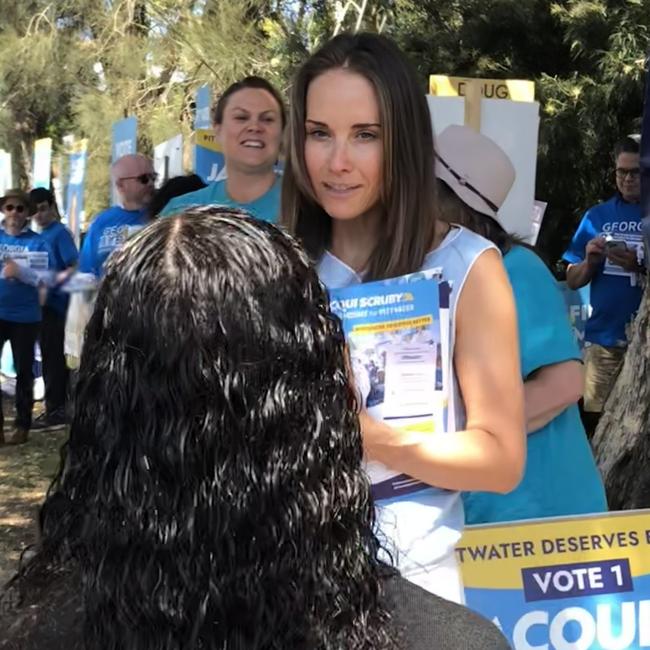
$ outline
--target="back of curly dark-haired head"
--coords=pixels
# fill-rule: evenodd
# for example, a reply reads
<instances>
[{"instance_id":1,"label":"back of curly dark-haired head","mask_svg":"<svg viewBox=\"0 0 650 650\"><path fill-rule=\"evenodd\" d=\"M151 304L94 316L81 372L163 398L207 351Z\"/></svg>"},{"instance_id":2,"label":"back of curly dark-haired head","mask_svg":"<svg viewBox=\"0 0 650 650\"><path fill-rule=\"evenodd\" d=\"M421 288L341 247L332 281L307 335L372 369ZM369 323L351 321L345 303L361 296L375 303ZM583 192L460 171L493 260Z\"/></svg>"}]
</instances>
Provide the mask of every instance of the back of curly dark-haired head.
<instances>
[{"instance_id":1,"label":"back of curly dark-haired head","mask_svg":"<svg viewBox=\"0 0 650 650\"><path fill-rule=\"evenodd\" d=\"M45 548L57 541L79 567L83 582L85 644L94 649L351 649L392 647L390 620L381 603L381 574L368 479L362 470L362 445L344 358L344 339L339 321L329 313L326 294L305 255L291 238L275 227L214 207L154 222L111 257L88 329L75 392L75 410L65 465L42 513Z\"/></svg>"}]
</instances>

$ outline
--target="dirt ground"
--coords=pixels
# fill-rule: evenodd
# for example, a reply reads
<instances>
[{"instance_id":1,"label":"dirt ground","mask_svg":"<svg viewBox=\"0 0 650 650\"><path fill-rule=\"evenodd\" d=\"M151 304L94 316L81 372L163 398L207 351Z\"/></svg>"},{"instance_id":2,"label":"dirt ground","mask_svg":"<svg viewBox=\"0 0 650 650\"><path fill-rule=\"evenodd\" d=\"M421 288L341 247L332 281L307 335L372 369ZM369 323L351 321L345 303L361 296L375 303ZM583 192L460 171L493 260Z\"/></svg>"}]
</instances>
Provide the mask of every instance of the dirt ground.
<instances>
[{"instance_id":1,"label":"dirt ground","mask_svg":"<svg viewBox=\"0 0 650 650\"><path fill-rule=\"evenodd\" d=\"M35 543L37 534L36 519L38 509L59 464L59 452L67 434L66 429L45 432L31 432L28 442L24 445L10 446L0 446L0 585L4 584L17 568L21 552L29 545ZM3 399L6 431L13 420L11 400Z\"/></svg>"}]
</instances>

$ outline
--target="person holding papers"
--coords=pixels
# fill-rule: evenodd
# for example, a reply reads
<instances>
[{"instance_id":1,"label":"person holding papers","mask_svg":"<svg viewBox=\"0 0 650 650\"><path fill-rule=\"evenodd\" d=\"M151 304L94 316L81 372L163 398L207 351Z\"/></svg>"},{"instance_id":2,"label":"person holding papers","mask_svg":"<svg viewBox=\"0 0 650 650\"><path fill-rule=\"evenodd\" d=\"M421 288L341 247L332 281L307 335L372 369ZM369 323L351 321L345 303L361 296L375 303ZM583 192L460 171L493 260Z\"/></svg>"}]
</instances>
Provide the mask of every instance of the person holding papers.
<instances>
[{"instance_id":1,"label":"person holding papers","mask_svg":"<svg viewBox=\"0 0 650 650\"><path fill-rule=\"evenodd\" d=\"M18 188L8 191L0 201L3 221L0 236L0 350L6 341L10 341L16 372L16 392L15 396L16 416L13 429L5 437L2 409L0 404L0 443L19 444L26 442L32 421L34 348L40 327L41 313L38 288L40 279L35 269L47 270L49 263L49 248L45 240L27 227L29 196Z\"/></svg>"},{"instance_id":2,"label":"person holding papers","mask_svg":"<svg viewBox=\"0 0 650 650\"><path fill-rule=\"evenodd\" d=\"M221 95L214 109L214 131L223 151L227 178L214 181L206 187L172 199L161 213L161 217L179 213L188 206L216 205L241 209L258 219L275 223L278 219L280 203L281 177L274 169L278 159L285 123L285 111L282 98L272 84L260 77L249 76L233 84Z\"/></svg>"},{"instance_id":3,"label":"person holding papers","mask_svg":"<svg viewBox=\"0 0 650 650\"><path fill-rule=\"evenodd\" d=\"M515 171L510 160L495 142L467 127L451 125L441 133L436 142L436 174L440 180L439 191L441 216L448 221L461 224L489 239L501 250L516 300L528 435L528 453L525 473L521 484L507 495L473 492L464 494L466 523L473 524L602 512L607 510L604 488L581 421L577 404L584 388L584 375L580 353L572 332L563 298L555 280L540 258L529 248L507 232L499 222L499 209L505 200L515 179Z\"/></svg>"},{"instance_id":4,"label":"person holding papers","mask_svg":"<svg viewBox=\"0 0 650 650\"><path fill-rule=\"evenodd\" d=\"M347 342L368 372L373 403L361 401L359 415L380 530L389 553L406 579L449 599L463 601L463 589L453 550L464 526L461 490L484 490L507 493L519 483L525 460L525 431L514 301L497 246L465 229L437 221L432 127L427 103L415 73L397 47L385 37L369 34L336 36L301 67L292 88L289 147L284 175L282 215L287 227L300 238L317 265L321 280L332 291L333 309L360 318L371 311L393 314L391 322L369 324L377 333L378 349L367 348L358 339ZM431 411L436 391L437 345L447 363L442 372L446 417ZM414 402L427 410L424 426L413 409ZM419 317L407 318L414 308ZM403 390L407 380L414 390ZM370 308L347 309L354 304Z\"/></svg>"},{"instance_id":5,"label":"person holding papers","mask_svg":"<svg viewBox=\"0 0 650 650\"><path fill-rule=\"evenodd\" d=\"M380 559L370 482L362 466L363 452L358 417L349 407L353 399L341 325L330 313L328 298L311 262L294 240L278 228L229 209L208 207L155 221L111 257L87 331L66 455L39 515L41 532L35 553L0 593L0 648L16 650L118 650L507 650L508 643L495 625L469 610L413 586Z\"/></svg>"},{"instance_id":6,"label":"person holding papers","mask_svg":"<svg viewBox=\"0 0 650 650\"><path fill-rule=\"evenodd\" d=\"M61 223L54 195L49 189L39 187L30 191L30 199L34 212L33 218L40 228L41 236L48 242L52 256L51 265L56 274L54 286L49 289L46 301L42 308L42 321L40 331L40 344L43 361L43 377L45 385L45 409L41 415L36 418L32 425L33 430L44 430L63 426L67 423L66 410L68 375L64 351L64 332L69 296L59 288L75 271L79 256L76 244L70 231Z\"/></svg>"}]
</instances>

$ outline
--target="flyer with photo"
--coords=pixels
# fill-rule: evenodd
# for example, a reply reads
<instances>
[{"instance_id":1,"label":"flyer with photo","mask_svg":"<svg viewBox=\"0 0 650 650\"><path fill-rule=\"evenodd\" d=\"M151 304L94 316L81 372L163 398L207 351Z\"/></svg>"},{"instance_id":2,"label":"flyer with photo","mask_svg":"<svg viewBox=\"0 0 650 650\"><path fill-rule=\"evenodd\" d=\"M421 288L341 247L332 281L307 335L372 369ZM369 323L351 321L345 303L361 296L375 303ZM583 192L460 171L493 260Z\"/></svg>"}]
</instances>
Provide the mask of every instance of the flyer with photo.
<instances>
[{"instance_id":1,"label":"flyer with photo","mask_svg":"<svg viewBox=\"0 0 650 650\"><path fill-rule=\"evenodd\" d=\"M447 386L448 375L444 367L448 359L448 337L441 326L440 283L437 275L431 273L357 285L330 291L331 308L342 320L360 401L370 415L400 430L425 434L439 433L445 430ZM420 490L429 487L376 462L368 462L367 469L372 480L374 497L379 500Z\"/></svg>"}]
</instances>

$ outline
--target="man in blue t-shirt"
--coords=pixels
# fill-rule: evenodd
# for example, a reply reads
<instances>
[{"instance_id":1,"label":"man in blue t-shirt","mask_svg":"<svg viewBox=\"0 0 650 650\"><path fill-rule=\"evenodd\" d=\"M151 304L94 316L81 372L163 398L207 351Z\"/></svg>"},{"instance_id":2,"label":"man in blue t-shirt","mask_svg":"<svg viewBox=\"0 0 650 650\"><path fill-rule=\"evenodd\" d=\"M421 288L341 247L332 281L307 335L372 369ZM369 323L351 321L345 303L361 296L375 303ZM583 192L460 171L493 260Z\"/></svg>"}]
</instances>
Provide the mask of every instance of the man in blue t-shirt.
<instances>
[{"instance_id":1,"label":"man in blue t-shirt","mask_svg":"<svg viewBox=\"0 0 650 650\"><path fill-rule=\"evenodd\" d=\"M68 382L68 371L65 358L64 345L65 322L68 304L68 295L59 289L60 285L68 279L76 267L79 255L75 242L69 230L61 223L54 196L50 190L43 188L35 188L30 193L31 206L34 211L33 219L39 227L43 238L48 242L52 256L51 267L56 273L55 285L49 289L46 301L42 308L42 317L40 335L40 342L43 364L43 378L45 386L45 411L32 423L32 429L39 430L51 429L65 425L67 420L65 407L66 403Z\"/></svg>"},{"instance_id":2,"label":"man in blue t-shirt","mask_svg":"<svg viewBox=\"0 0 650 650\"><path fill-rule=\"evenodd\" d=\"M156 176L151 159L141 154L130 154L118 159L112 166L111 173L121 204L113 206L97 215L89 227L81 249L79 261L79 270L84 273L91 273L99 278L103 276L105 263L112 252L118 248L133 234L148 222L147 207L152 198Z\"/></svg>"},{"instance_id":3,"label":"man in blue t-shirt","mask_svg":"<svg viewBox=\"0 0 650 650\"><path fill-rule=\"evenodd\" d=\"M640 202L640 168L638 143L629 137L622 140L615 149L615 173L618 192L613 198L589 209L585 214L563 258L568 262L567 285L574 290L590 283L592 313L586 325L585 336L585 378L584 409L587 415L587 428L593 430L622 365L627 344L626 327L632 320L639 306L642 294L640 283L643 266L643 241Z\"/></svg>"},{"instance_id":4,"label":"man in blue t-shirt","mask_svg":"<svg viewBox=\"0 0 650 650\"><path fill-rule=\"evenodd\" d=\"M13 429L5 436L2 410L0 404L0 443L15 444L26 442L32 421L34 349L41 321L41 311L38 288L40 281L38 270L48 271L50 260L49 248L45 240L27 227L29 197L20 190L9 190L0 201L2 224L0 231L0 350L6 341L10 341L16 372L16 392L15 397L16 415Z\"/></svg>"}]
</instances>

